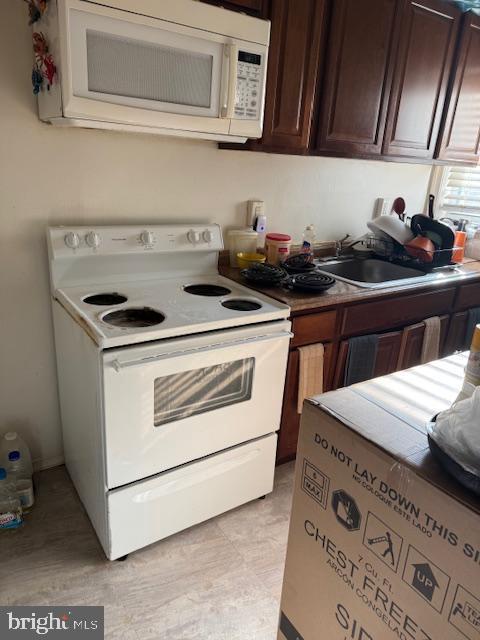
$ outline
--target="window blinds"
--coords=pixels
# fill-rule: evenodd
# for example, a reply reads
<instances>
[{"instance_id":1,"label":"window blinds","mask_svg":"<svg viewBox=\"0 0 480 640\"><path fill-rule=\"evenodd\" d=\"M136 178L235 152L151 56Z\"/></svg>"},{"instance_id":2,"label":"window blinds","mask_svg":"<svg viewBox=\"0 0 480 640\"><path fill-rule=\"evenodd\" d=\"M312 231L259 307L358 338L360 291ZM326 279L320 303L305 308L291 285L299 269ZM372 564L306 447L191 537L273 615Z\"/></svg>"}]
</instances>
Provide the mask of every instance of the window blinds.
<instances>
[{"instance_id":1,"label":"window blinds","mask_svg":"<svg viewBox=\"0 0 480 640\"><path fill-rule=\"evenodd\" d=\"M445 169L440 196L440 205L441 215L452 217L470 217L480 219L480 166L476 167L468 167L452 166Z\"/></svg>"}]
</instances>

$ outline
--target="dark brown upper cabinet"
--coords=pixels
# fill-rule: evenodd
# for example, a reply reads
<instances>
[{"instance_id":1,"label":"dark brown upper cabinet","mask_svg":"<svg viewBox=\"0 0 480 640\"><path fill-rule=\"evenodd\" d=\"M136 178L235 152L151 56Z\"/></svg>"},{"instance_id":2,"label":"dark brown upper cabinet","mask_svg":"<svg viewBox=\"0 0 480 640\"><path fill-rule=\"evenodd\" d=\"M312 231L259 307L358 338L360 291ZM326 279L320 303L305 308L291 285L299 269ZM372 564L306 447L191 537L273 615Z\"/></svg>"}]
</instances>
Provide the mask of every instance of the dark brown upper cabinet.
<instances>
[{"instance_id":1,"label":"dark brown upper cabinet","mask_svg":"<svg viewBox=\"0 0 480 640\"><path fill-rule=\"evenodd\" d=\"M397 0L371 0L364 2L357 0L333 0L325 80L321 94L320 118L316 147L317 151L335 152L341 155L377 155L381 153L392 77L392 58L395 52L397 37L395 26L400 5Z\"/></svg>"},{"instance_id":2,"label":"dark brown upper cabinet","mask_svg":"<svg viewBox=\"0 0 480 640\"><path fill-rule=\"evenodd\" d=\"M398 53L396 59L383 150L384 155L429 159L433 159L437 141L455 50L461 14L459 10L443 0L400 0L403 2Z\"/></svg>"},{"instance_id":3,"label":"dark brown upper cabinet","mask_svg":"<svg viewBox=\"0 0 480 640\"><path fill-rule=\"evenodd\" d=\"M326 0L273 0L271 7L272 28L269 55L263 136L260 145L267 148L271 147L292 152L304 152L309 145L316 88L321 65L320 54L324 33Z\"/></svg>"},{"instance_id":4,"label":"dark brown upper cabinet","mask_svg":"<svg viewBox=\"0 0 480 640\"><path fill-rule=\"evenodd\" d=\"M445 162L478 162L480 158L480 16L470 13L464 17L461 35L462 13L453 3L442 0L233 0L233 2L258 3L258 11L272 22L268 69L263 138L234 147L272 152L423 161L429 163L435 158Z\"/></svg>"},{"instance_id":5,"label":"dark brown upper cabinet","mask_svg":"<svg viewBox=\"0 0 480 640\"><path fill-rule=\"evenodd\" d=\"M456 66L453 78L451 90L447 104L445 121L439 141L438 156L441 160L452 162L461 162L478 163L480 159L480 16L470 12L464 15Z\"/></svg>"}]
</instances>

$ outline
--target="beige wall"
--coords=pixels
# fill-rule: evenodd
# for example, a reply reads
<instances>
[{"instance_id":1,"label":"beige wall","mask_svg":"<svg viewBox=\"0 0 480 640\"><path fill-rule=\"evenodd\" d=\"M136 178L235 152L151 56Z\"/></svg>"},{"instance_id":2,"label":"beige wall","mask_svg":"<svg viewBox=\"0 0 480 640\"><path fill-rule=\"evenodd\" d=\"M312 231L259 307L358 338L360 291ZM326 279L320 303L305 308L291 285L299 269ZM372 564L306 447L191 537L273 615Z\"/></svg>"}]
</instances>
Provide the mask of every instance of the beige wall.
<instances>
[{"instance_id":1,"label":"beige wall","mask_svg":"<svg viewBox=\"0 0 480 640\"><path fill-rule=\"evenodd\" d=\"M266 200L270 230L289 232L299 239L306 224L314 222L321 239L335 239L345 233L363 233L377 196L404 196L412 213L423 209L429 175L427 166L319 158L304 158L221 151L214 144L122 133L55 129L39 122L30 84L31 44L25 4L19 0L3 0L0 25L0 176L1 254L0 297L1 303L0 392L0 432L14 427L26 434L36 459L46 466L60 461L62 453L45 246L45 227L50 224L116 223L205 220L218 221L225 227L243 224L245 201L253 197Z\"/></svg>"}]
</instances>

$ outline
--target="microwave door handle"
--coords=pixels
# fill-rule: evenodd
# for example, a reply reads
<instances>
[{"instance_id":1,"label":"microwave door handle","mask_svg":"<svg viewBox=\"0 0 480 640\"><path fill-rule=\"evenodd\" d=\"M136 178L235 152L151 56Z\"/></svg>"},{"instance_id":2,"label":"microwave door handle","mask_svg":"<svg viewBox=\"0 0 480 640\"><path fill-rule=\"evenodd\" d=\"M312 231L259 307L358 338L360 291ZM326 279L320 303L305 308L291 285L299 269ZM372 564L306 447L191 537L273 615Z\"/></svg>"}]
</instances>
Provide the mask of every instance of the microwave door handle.
<instances>
[{"instance_id":1,"label":"microwave door handle","mask_svg":"<svg viewBox=\"0 0 480 640\"><path fill-rule=\"evenodd\" d=\"M234 44L224 44L224 54L222 72L222 93L221 116L223 118L232 119L234 115L235 102L236 96L237 74L237 69L238 47Z\"/></svg>"},{"instance_id":2,"label":"microwave door handle","mask_svg":"<svg viewBox=\"0 0 480 640\"><path fill-rule=\"evenodd\" d=\"M144 365L162 360L220 349L246 344L262 342L282 338L290 338L294 335L289 331L282 331L277 333L249 338L240 339L236 341L225 342L207 346L208 347L202 347L180 351L165 353L155 356L128 361L122 361L118 359L113 360L111 364L117 373L120 373L122 369Z\"/></svg>"}]
</instances>

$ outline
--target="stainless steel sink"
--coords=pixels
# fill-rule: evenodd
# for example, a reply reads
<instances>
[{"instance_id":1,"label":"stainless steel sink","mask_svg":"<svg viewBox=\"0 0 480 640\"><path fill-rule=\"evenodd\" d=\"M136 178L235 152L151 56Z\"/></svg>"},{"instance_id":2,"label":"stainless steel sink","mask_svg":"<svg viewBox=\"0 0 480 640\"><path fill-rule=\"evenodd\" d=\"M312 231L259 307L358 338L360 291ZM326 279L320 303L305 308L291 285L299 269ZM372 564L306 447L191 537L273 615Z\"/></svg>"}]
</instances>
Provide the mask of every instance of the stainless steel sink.
<instances>
[{"instance_id":1,"label":"stainless steel sink","mask_svg":"<svg viewBox=\"0 0 480 640\"><path fill-rule=\"evenodd\" d=\"M421 270L400 265L377 259L340 259L325 263L319 263L317 267L319 271L329 274L340 280L365 288L383 288L391 286L429 281L442 280L449 277L461 275L461 271L455 268L427 273Z\"/></svg>"}]
</instances>

